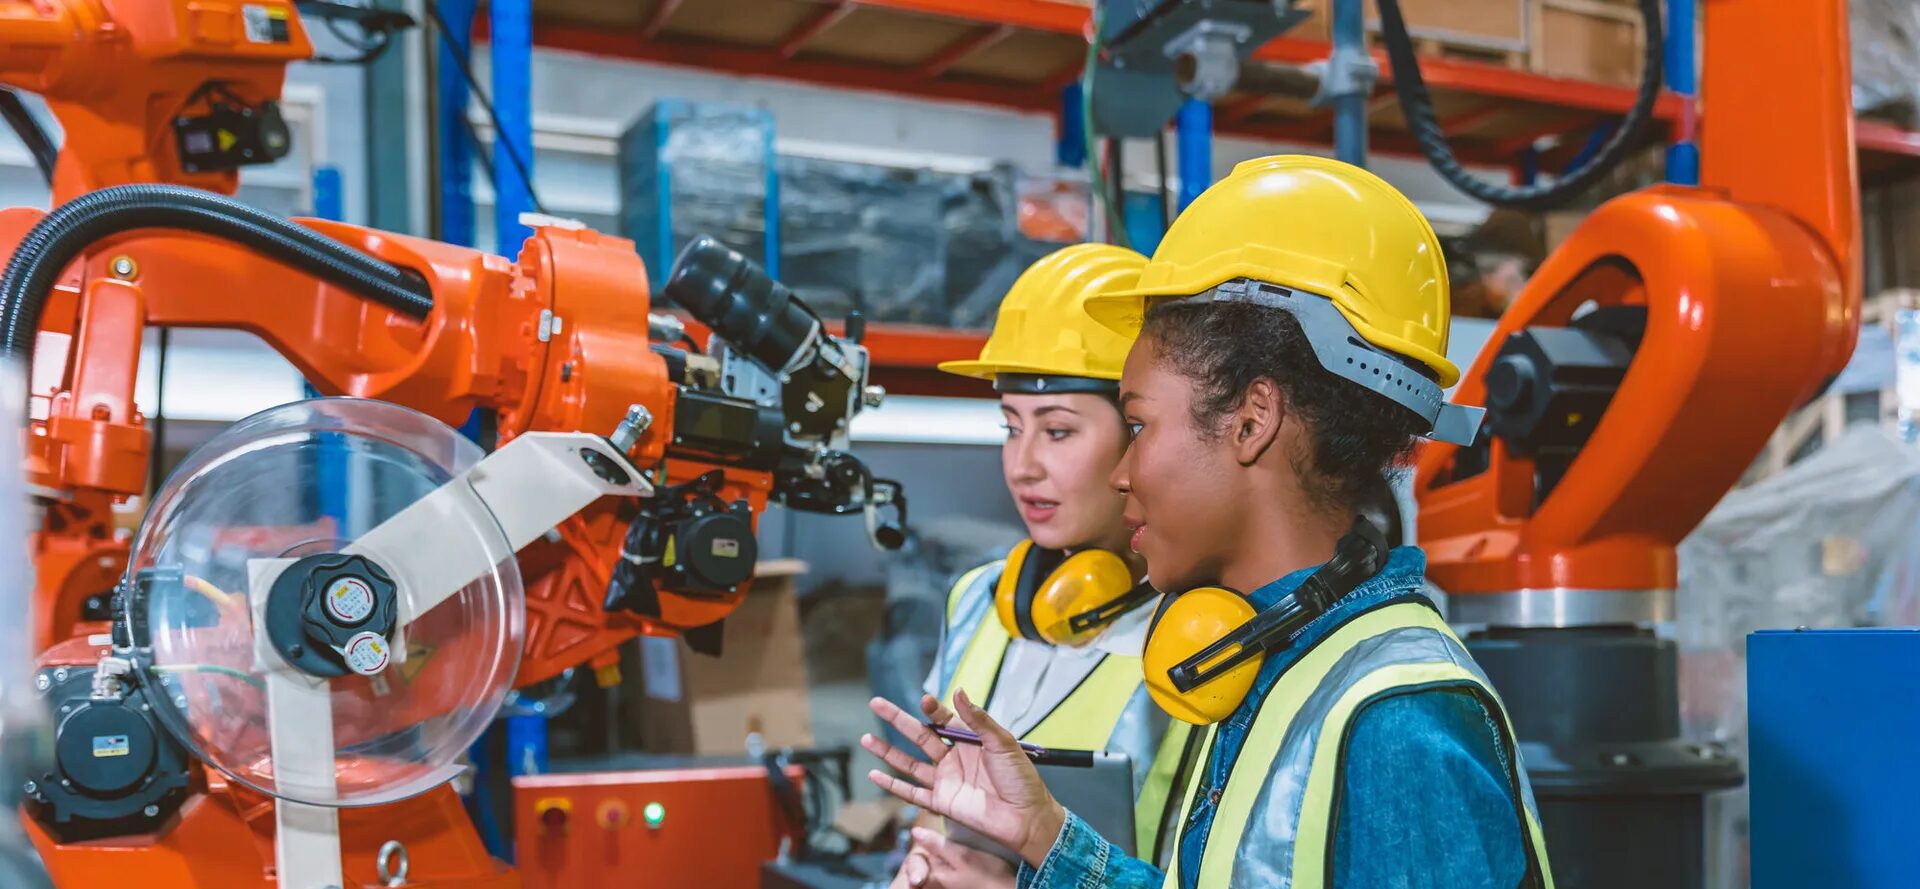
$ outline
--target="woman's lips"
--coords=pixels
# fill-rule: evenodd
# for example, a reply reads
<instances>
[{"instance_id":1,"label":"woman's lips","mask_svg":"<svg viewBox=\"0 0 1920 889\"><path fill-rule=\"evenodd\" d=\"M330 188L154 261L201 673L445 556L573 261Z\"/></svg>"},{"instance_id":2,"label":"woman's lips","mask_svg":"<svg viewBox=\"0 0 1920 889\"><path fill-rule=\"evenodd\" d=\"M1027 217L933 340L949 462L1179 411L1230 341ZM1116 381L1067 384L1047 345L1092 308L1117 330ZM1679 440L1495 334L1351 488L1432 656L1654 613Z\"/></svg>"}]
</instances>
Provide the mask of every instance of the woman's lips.
<instances>
[{"instance_id":1,"label":"woman's lips","mask_svg":"<svg viewBox=\"0 0 1920 889\"><path fill-rule=\"evenodd\" d=\"M1019 501L1021 513L1028 522L1037 523L1043 523L1051 519L1058 512L1059 502L1044 499L1022 497Z\"/></svg>"}]
</instances>

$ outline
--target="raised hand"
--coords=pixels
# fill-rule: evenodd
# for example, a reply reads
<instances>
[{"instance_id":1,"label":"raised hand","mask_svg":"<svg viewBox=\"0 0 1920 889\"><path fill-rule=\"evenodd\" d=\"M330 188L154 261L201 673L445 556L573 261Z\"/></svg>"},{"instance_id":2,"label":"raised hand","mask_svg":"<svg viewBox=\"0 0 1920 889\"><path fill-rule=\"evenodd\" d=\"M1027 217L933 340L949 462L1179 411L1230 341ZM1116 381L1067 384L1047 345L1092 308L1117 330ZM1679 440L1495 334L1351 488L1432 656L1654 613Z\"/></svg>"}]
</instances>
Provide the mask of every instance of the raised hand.
<instances>
[{"instance_id":1,"label":"raised hand","mask_svg":"<svg viewBox=\"0 0 1920 889\"><path fill-rule=\"evenodd\" d=\"M868 776L880 788L931 813L941 815L1015 851L1032 866L1039 867L1064 824L1065 810L1051 796L1038 773L1013 736L960 692L954 696L957 715L948 713L932 696L924 696L920 707L930 721L941 725L953 720L982 738L982 745L948 744L922 722L881 697L869 702L873 712L916 745L931 762L923 762L870 734L862 736L862 746L911 780L903 779L875 769Z\"/></svg>"}]
</instances>

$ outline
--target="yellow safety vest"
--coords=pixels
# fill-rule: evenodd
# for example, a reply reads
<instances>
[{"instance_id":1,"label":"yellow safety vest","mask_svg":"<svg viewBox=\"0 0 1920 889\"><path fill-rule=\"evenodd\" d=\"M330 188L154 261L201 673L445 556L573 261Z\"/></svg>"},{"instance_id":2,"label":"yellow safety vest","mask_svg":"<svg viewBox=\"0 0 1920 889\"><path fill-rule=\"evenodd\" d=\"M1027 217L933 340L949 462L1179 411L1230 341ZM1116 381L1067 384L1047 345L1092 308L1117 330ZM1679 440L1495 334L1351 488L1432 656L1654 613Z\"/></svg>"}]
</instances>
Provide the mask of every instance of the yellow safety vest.
<instances>
[{"instance_id":1,"label":"yellow safety vest","mask_svg":"<svg viewBox=\"0 0 1920 889\"><path fill-rule=\"evenodd\" d=\"M1127 705L1145 681L1140 658L1107 654L1089 675L1039 723L1019 738L1039 746L1071 750L1104 750ZM1166 731L1136 800L1136 849L1142 857L1152 858L1172 788L1191 725L1174 720ZM990 609L962 653L953 678L942 695L942 703L951 708L955 692L965 689L970 699L984 705L989 699L1011 638ZM949 628L958 604L969 590L982 587L989 596L1004 563L994 561L962 576L950 592L947 611Z\"/></svg>"},{"instance_id":2,"label":"yellow safety vest","mask_svg":"<svg viewBox=\"0 0 1920 889\"><path fill-rule=\"evenodd\" d=\"M1497 705L1499 699L1450 628L1429 606L1403 601L1374 609L1348 621L1290 666L1264 698L1221 794L1201 860L1198 887L1276 886L1285 889L1325 889L1330 862L1329 836L1335 823L1335 794L1340 785L1341 745L1354 715L1367 703L1413 688L1454 687L1472 690ZM1538 878L1525 885L1553 888L1544 839L1531 806L1519 805ZM1518 800L1526 778L1504 709L1497 707L1510 756L1512 789ZM1194 768L1178 823L1184 826L1206 769ZM1181 887L1177 850L1167 871L1164 888ZM1258 841L1242 843L1250 823L1260 825ZM1216 732L1209 728L1204 744L1209 758Z\"/></svg>"}]
</instances>

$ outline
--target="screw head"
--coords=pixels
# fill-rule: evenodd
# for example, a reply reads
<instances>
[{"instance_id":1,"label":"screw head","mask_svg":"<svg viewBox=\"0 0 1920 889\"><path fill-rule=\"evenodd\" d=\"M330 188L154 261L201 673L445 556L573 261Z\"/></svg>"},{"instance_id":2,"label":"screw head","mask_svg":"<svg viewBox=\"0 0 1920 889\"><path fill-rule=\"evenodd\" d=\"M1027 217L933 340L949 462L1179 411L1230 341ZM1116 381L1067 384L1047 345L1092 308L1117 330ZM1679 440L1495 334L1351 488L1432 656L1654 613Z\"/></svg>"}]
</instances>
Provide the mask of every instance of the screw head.
<instances>
[{"instance_id":1,"label":"screw head","mask_svg":"<svg viewBox=\"0 0 1920 889\"><path fill-rule=\"evenodd\" d=\"M33 780L28 780L23 783L22 789L24 793L29 795L34 794L39 790L38 785Z\"/></svg>"},{"instance_id":2,"label":"screw head","mask_svg":"<svg viewBox=\"0 0 1920 889\"><path fill-rule=\"evenodd\" d=\"M43 692L47 691L51 685L51 680L46 674L37 674L35 677L35 684L36 690Z\"/></svg>"},{"instance_id":3,"label":"screw head","mask_svg":"<svg viewBox=\"0 0 1920 889\"><path fill-rule=\"evenodd\" d=\"M802 430L802 424L795 422L789 425L790 431L797 434Z\"/></svg>"},{"instance_id":4,"label":"screw head","mask_svg":"<svg viewBox=\"0 0 1920 889\"><path fill-rule=\"evenodd\" d=\"M152 818L157 816L159 812L159 807L153 804L149 804L141 810L145 816L149 818Z\"/></svg>"},{"instance_id":5,"label":"screw head","mask_svg":"<svg viewBox=\"0 0 1920 889\"><path fill-rule=\"evenodd\" d=\"M68 668L64 667L55 668L53 675L54 681L59 682L65 682L68 678L70 674Z\"/></svg>"},{"instance_id":6,"label":"screw head","mask_svg":"<svg viewBox=\"0 0 1920 889\"><path fill-rule=\"evenodd\" d=\"M131 279L137 275L138 267L134 260L129 256L121 255L113 258L110 263L110 271L116 277L122 279Z\"/></svg>"}]
</instances>

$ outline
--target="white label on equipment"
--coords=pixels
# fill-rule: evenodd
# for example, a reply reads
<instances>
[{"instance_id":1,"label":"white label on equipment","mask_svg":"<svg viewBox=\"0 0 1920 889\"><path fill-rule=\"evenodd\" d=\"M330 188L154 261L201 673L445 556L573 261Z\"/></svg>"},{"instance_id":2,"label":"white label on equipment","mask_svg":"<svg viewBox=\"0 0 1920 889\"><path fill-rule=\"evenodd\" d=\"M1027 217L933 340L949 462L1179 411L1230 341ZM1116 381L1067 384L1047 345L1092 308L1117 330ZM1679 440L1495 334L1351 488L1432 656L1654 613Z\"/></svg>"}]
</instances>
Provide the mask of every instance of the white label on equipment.
<instances>
[{"instance_id":1,"label":"white label on equipment","mask_svg":"<svg viewBox=\"0 0 1920 889\"><path fill-rule=\"evenodd\" d=\"M664 637L642 636L640 642L642 659L644 691L647 697L658 700L678 702L682 697L682 685L680 677L678 643L676 639Z\"/></svg>"},{"instance_id":2,"label":"white label on equipment","mask_svg":"<svg viewBox=\"0 0 1920 889\"><path fill-rule=\"evenodd\" d=\"M242 9L244 30L248 40L257 43L268 43L275 42L273 38L272 18L267 7L255 4L247 4Z\"/></svg>"},{"instance_id":3,"label":"white label on equipment","mask_svg":"<svg viewBox=\"0 0 1920 889\"><path fill-rule=\"evenodd\" d=\"M342 577L331 582L325 590L323 600L326 608L332 617L344 623L355 624L364 620L372 613L375 599L372 589L366 582L354 577Z\"/></svg>"},{"instance_id":4,"label":"white label on equipment","mask_svg":"<svg viewBox=\"0 0 1920 889\"><path fill-rule=\"evenodd\" d=\"M379 635L372 632L361 632L352 637L340 652L349 667L358 673L371 676L379 673L386 668L390 660L390 649L386 640Z\"/></svg>"},{"instance_id":5,"label":"white label on equipment","mask_svg":"<svg viewBox=\"0 0 1920 889\"><path fill-rule=\"evenodd\" d=\"M712 541L711 548L711 556L727 558L738 558L740 551L740 544L738 539L728 538L717 538Z\"/></svg>"}]
</instances>

